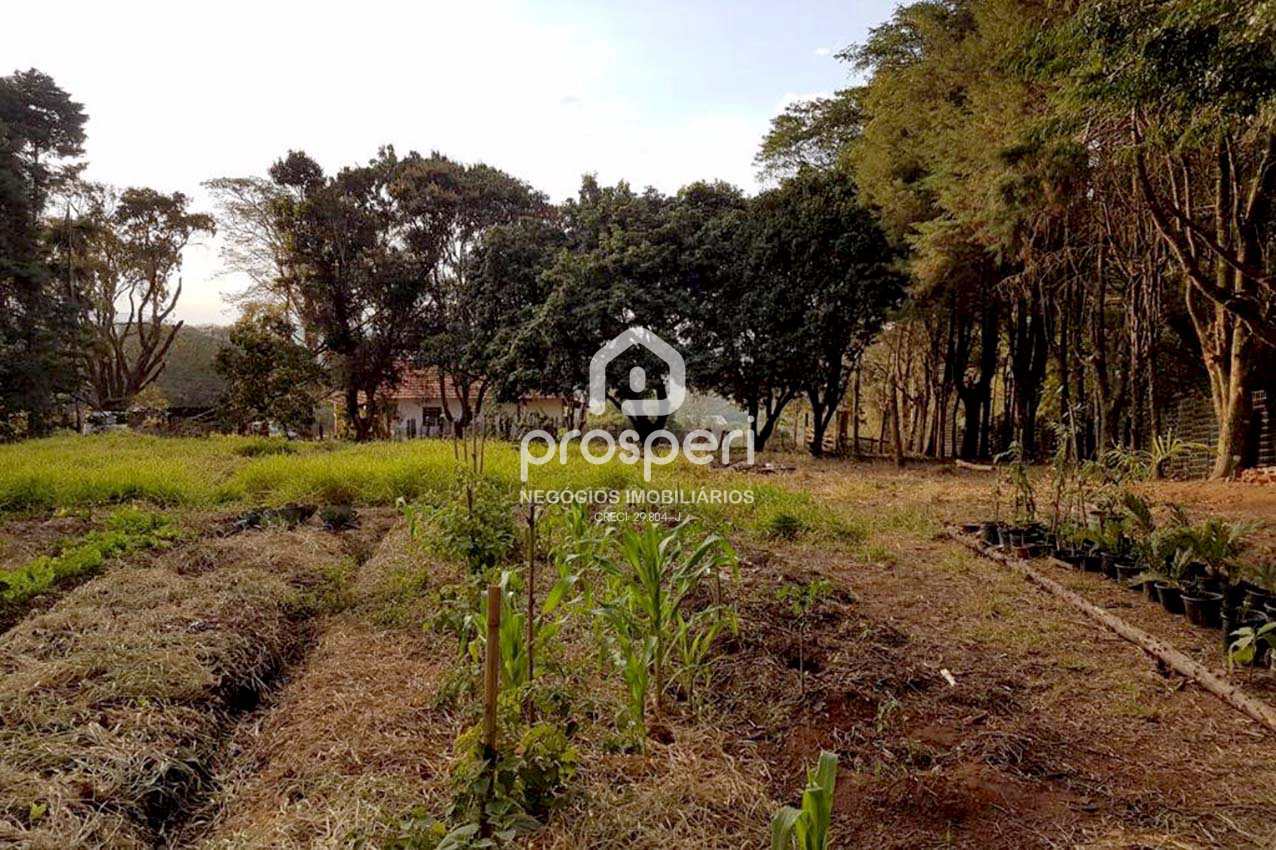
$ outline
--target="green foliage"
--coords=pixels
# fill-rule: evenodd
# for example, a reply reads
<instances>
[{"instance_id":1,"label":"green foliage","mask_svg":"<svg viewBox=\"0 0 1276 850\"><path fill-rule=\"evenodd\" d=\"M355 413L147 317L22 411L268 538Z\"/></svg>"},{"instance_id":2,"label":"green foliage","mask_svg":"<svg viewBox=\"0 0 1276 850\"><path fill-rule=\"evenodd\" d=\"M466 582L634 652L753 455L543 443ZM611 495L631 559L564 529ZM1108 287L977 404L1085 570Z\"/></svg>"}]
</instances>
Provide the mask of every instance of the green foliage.
<instances>
[{"instance_id":1,"label":"green foliage","mask_svg":"<svg viewBox=\"0 0 1276 850\"><path fill-rule=\"evenodd\" d=\"M800 809L787 806L778 811L771 822L772 850L827 850L837 769L837 756L829 752L822 752L816 767L808 772L807 786L803 793Z\"/></svg>"},{"instance_id":2,"label":"green foliage","mask_svg":"<svg viewBox=\"0 0 1276 850\"><path fill-rule=\"evenodd\" d=\"M526 606L519 601L522 580L518 575L509 571L503 571L499 581L502 603L499 633L501 665L503 688L517 691L530 683L530 660L533 656L543 663L555 645L562 623L547 617L558 604L552 593L542 603L533 637L535 653L529 652L527 640ZM480 664L485 651L487 638L487 612L484 602L479 604L463 624L464 633L472 636L467 649L470 659L476 664Z\"/></svg>"},{"instance_id":3,"label":"green foliage","mask_svg":"<svg viewBox=\"0 0 1276 850\"><path fill-rule=\"evenodd\" d=\"M103 530L90 533L77 543L66 547L57 556L41 556L15 569L0 571L0 601L7 605L19 605L65 581L93 574L110 558L128 554L139 550L163 546L178 536L178 532L164 516L125 506L108 516Z\"/></svg>"},{"instance_id":4,"label":"green foliage","mask_svg":"<svg viewBox=\"0 0 1276 850\"><path fill-rule=\"evenodd\" d=\"M229 330L229 344L218 352L214 365L227 384L221 412L234 425L243 427L254 421L270 422L292 431L307 432L314 421L314 408L324 389L325 379L324 370L311 351L296 341L297 330L281 310L249 309Z\"/></svg>"},{"instance_id":5,"label":"green foliage","mask_svg":"<svg viewBox=\"0 0 1276 850\"><path fill-rule=\"evenodd\" d=\"M766 536L773 539L791 541L798 539L807 529L806 524L798 517L791 513L785 512L780 512L771 517L767 524L766 531Z\"/></svg>"},{"instance_id":6,"label":"green foliage","mask_svg":"<svg viewBox=\"0 0 1276 850\"><path fill-rule=\"evenodd\" d=\"M474 575L484 574L508 557L515 545L515 529L511 498L506 490L485 477L463 472L450 497L435 507L401 502L400 507L407 518L412 536L444 555L463 561Z\"/></svg>"},{"instance_id":7,"label":"green foliage","mask_svg":"<svg viewBox=\"0 0 1276 850\"><path fill-rule=\"evenodd\" d=\"M611 635L615 662L627 686L627 713L631 727L642 736L646 727L646 702L649 691L654 693L657 714L661 712L675 650L682 645L687 651L682 660L690 660L698 672L713 638L704 639L706 631L721 629L722 601L694 612L683 612L682 603L709 577L717 578L722 570L735 564L735 555L726 542L713 534L693 541L690 519L669 530L653 523L637 531L626 529L619 535L617 560L605 559L600 563L607 578L606 595L599 612Z\"/></svg>"},{"instance_id":8,"label":"green foliage","mask_svg":"<svg viewBox=\"0 0 1276 850\"><path fill-rule=\"evenodd\" d=\"M1230 635L1235 639L1228 647L1228 658L1229 670L1236 664L1251 664L1257 655L1260 644L1265 643L1270 650L1276 651L1276 620L1257 627L1246 626L1236 630Z\"/></svg>"},{"instance_id":9,"label":"green foliage","mask_svg":"<svg viewBox=\"0 0 1276 850\"><path fill-rule=\"evenodd\" d=\"M76 311L78 299L54 269L66 269L52 254L46 234L46 204L52 193L62 192L83 164L76 161L84 151L86 115L81 107L45 73L32 69L0 77L0 443L45 434L54 423L59 393L72 393L80 388L76 356L82 345Z\"/></svg>"},{"instance_id":10,"label":"green foliage","mask_svg":"<svg viewBox=\"0 0 1276 850\"><path fill-rule=\"evenodd\" d=\"M284 439L266 438L260 438L251 440L235 447L232 452L240 457L251 458L295 454L297 450L294 446Z\"/></svg>"}]
</instances>

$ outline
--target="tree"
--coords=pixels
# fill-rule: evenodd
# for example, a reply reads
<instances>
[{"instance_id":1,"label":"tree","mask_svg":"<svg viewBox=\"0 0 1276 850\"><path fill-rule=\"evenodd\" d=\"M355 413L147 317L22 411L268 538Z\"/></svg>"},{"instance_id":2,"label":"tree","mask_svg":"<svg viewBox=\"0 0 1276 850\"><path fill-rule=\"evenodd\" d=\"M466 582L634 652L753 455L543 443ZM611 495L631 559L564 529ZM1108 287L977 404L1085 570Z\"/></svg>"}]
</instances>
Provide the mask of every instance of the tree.
<instances>
[{"instance_id":1,"label":"tree","mask_svg":"<svg viewBox=\"0 0 1276 850\"><path fill-rule=\"evenodd\" d=\"M782 338L803 365L799 386L813 409L812 455L822 455L825 431L846 395L854 366L884 323L887 313L902 299L904 278L893 266L895 255L872 213L862 205L852 182L840 172L805 168L781 186L759 197L757 241L754 249L763 285L783 294L794 320Z\"/></svg>"},{"instance_id":2,"label":"tree","mask_svg":"<svg viewBox=\"0 0 1276 850\"><path fill-rule=\"evenodd\" d=\"M518 295L539 293L505 288L504 282L484 275L478 254L487 235L499 228L544 218L550 210L544 196L516 178L484 164L464 165L435 153L427 158L412 154L404 159L389 189L403 215L404 240L411 252L425 265L428 296L427 331L415 359L419 364L436 367L444 415L460 434L480 413L490 390L499 389L500 374L496 366L506 353L498 345L509 336L504 330L517 324L526 311ZM456 389L456 411L449 402L448 385ZM552 230L541 234L552 240Z\"/></svg>"},{"instance_id":3,"label":"tree","mask_svg":"<svg viewBox=\"0 0 1276 850\"><path fill-rule=\"evenodd\" d=\"M296 341L296 330L287 314L277 306L252 306L230 327L229 345L218 351L214 368L226 379L227 387L222 403L222 414L242 431L253 421L275 422L287 431L307 432L314 421L314 410L324 389L325 372L310 350Z\"/></svg>"},{"instance_id":4,"label":"tree","mask_svg":"<svg viewBox=\"0 0 1276 850\"><path fill-rule=\"evenodd\" d=\"M860 89L845 89L831 96L795 102L774 118L755 159L761 177L778 180L793 176L803 167L826 169L838 165L852 142L860 135L863 116Z\"/></svg>"},{"instance_id":5,"label":"tree","mask_svg":"<svg viewBox=\"0 0 1276 850\"><path fill-rule=\"evenodd\" d=\"M76 200L84 207L77 221L65 221L53 240L63 249L64 260L73 271L81 320L93 339L81 356L95 407L116 410L128 408L132 398L156 380L165 366L167 353L183 323L169 321L182 292L180 273L183 250L195 234L214 232L215 224L210 216L189 211L189 198L180 192L165 194L149 188L131 188L120 191L101 185L85 185Z\"/></svg>"},{"instance_id":6,"label":"tree","mask_svg":"<svg viewBox=\"0 0 1276 850\"><path fill-rule=\"evenodd\" d=\"M764 449L785 407L802 392L800 382L805 366L788 336L800 320L789 292L777 286L755 254L762 203L744 198L738 189L722 184L694 184L679 193L677 211L685 247L680 253L685 285L694 304L693 330L688 334L688 367L697 388L716 392L740 406L748 415L756 449Z\"/></svg>"},{"instance_id":7,"label":"tree","mask_svg":"<svg viewBox=\"0 0 1276 850\"><path fill-rule=\"evenodd\" d=\"M0 78L0 439L42 432L49 426L57 394L73 392L77 383L74 353L79 344L74 307L68 282L51 267L47 240L43 238L42 219L51 193L61 190L83 166L77 160L83 153L85 113L49 76L33 69Z\"/></svg>"},{"instance_id":8,"label":"tree","mask_svg":"<svg viewBox=\"0 0 1276 850\"><path fill-rule=\"evenodd\" d=\"M279 305L306 344L313 350L318 346L313 304L309 303L290 264L287 223L289 213L302 199L309 186L305 179L290 184L261 177L225 178L206 181L203 185L213 194L221 243L220 254L226 268L245 274L251 281L249 288L235 297L242 303L263 303Z\"/></svg>"},{"instance_id":9,"label":"tree","mask_svg":"<svg viewBox=\"0 0 1276 850\"><path fill-rule=\"evenodd\" d=\"M650 188L639 194L624 183L602 188L591 175L584 178L578 197L564 204L561 214L567 249L557 252L543 275L551 293L520 336L519 349L539 363L539 389L563 396L580 396L588 389L590 359L601 346L633 325L643 325L683 351L696 313L679 269L679 258L684 246L672 216L673 200ZM608 380L608 399L619 408L625 400L667 396L667 371L664 363L640 346L632 347L608 366L614 376L628 375L637 366L647 374L646 388L635 392L625 380ZM631 425L642 437L665 426L669 416L630 416Z\"/></svg>"},{"instance_id":10,"label":"tree","mask_svg":"<svg viewBox=\"0 0 1276 850\"><path fill-rule=\"evenodd\" d=\"M369 440L382 416L383 390L396 381L404 359L417 348L428 316L429 299L428 276L442 254L444 227L434 227L420 209L410 219L391 187L400 175L401 162L391 147L385 147L365 166L347 168L330 178L304 153L292 152L270 169L273 180L290 189L296 198L281 206L279 225L288 234L288 264L296 275L298 291L313 307L320 352L343 399L347 420L359 441Z\"/></svg>"},{"instance_id":11,"label":"tree","mask_svg":"<svg viewBox=\"0 0 1276 850\"><path fill-rule=\"evenodd\" d=\"M1250 419L1255 366L1276 347L1276 286L1271 239L1276 227L1276 118L1276 22L1258 0L1180 0L1159 4L1127 2L1086 4L1065 33L1064 48L1078 69L1076 84L1065 91L1086 121L1108 130L1105 139L1114 151L1132 154L1134 179L1147 211L1183 275L1187 310L1200 344L1219 433L1212 478L1230 475L1237 457L1246 462L1252 453Z\"/></svg>"}]
</instances>

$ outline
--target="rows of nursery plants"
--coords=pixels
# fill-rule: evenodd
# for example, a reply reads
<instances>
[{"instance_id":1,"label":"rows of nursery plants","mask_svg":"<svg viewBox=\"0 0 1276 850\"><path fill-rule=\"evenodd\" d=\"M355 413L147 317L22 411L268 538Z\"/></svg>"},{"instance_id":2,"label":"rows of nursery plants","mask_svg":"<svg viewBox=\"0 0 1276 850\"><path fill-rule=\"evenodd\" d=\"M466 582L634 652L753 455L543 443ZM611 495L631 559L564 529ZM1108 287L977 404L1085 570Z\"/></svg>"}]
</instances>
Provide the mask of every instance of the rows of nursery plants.
<instances>
[{"instance_id":1,"label":"rows of nursery plants","mask_svg":"<svg viewBox=\"0 0 1276 850\"><path fill-rule=\"evenodd\" d=\"M1172 502L1155 503L1140 493L1140 486L1154 476L1163 459L1124 450L1111 450L1097 459L1078 464L1068 461L1065 444L1060 450L1046 482L1036 481L1016 448L999 457L993 496L995 515L993 520L967 524L966 531L979 534L985 544L1010 551L1023 558L1050 556L1079 570L1103 575L1198 627L1221 630L1221 643L1229 664L1266 666L1276 644L1276 563L1256 555L1252 543L1257 524L1246 521L1228 521L1216 516L1194 521L1183 507ZM1011 517L1002 519L1002 509L1008 505Z\"/></svg>"}]
</instances>

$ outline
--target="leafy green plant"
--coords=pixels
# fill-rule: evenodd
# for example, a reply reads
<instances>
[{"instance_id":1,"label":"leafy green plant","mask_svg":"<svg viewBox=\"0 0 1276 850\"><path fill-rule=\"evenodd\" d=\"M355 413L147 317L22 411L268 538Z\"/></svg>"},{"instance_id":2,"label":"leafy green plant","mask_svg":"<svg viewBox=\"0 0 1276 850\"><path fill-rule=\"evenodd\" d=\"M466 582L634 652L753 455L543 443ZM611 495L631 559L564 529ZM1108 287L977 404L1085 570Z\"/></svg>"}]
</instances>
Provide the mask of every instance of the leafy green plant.
<instances>
[{"instance_id":1,"label":"leafy green plant","mask_svg":"<svg viewBox=\"0 0 1276 850\"><path fill-rule=\"evenodd\" d=\"M1230 634L1235 639L1228 648L1228 659L1229 671L1236 664L1249 664L1254 661L1260 644L1265 643L1271 650L1276 651L1276 620L1257 627L1245 626L1234 631Z\"/></svg>"},{"instance_id":2,"label":"leafy green plant","mask_svg":"<svg viewBox=\"0 0 1276 850\"><path fill-rule=\"evenodd\" d=\"M724 540L712 534L694 543L690 539L690 519L669 530L653 523L639 531L625 530L618 539L618 559L605 558L599 563L608 579L608 600L598 609L612 636L618 663L630 695L630 714L644 718L638 726L645 730L645 704L648 687L654 696L656 716L662 714L664 693L668 683L669 664L680 631L689 633L704 628L721 613L718 605L711 606L693 614L684 614L679 607L704 579L735 563L734 554Z\"/></svg>"},{"instance_id":3,"label":"leafy green plant","mask_svg":"<svg viewBox=\"0 0 1276 850\"><path fill-rule=\"evenodd\" d=\"M522 588L521 581L515 572L503 571L498 583L502 592L502 607L499 632L502 681L505 688L518 690L530 683L530 670L525 608L518 601L519 592ZM552 593L541 606L542 617L533 637L536 658L544 658L550 654L561 629L562 621L545 619L555 610L557 603ZM477 664L483 659L487 638L487 619L485 606L476 604L463 627L465 632L472 636L468 644L470 659Z\"/></svg>"},{"instance_id":4,"label":"leafy green plant","mask_svg":"<svg viewBox=\"0 0 1276 850\"><path fill-rule=\"evenodd\" d=\"M107 518L104 529L88 534L77 543L66 547L56 556L40 556L17 568L0 571L0 604L19 605L65 581L86 576L96 572L109 558L128 554L135 551L163 546L179 536L179 532L165 516L131 507L118 508Z\"/></svg>"},{"instance_id":5,"label":"leafy green plant","mask_svg":"<svg viewBox=\"0 0 1276 850\"><path fill-rule=\"evenodd\" d=\"M827 850L832 814L832 808L838 763L836 755L827 751L821 753L817 766L808 772L807 786L802 794L801 809L787 806L779 810L773 818L771 828L772 850Z\"/></svg>"},{"instance_id":6,"label":"leafy green plant","mask_svg":"<svg viewBox=\"0 0 1276 850\"><path fill-rule=\"evenodd\" d=\"M1233 583L1240 580L1241 572L1239 559L1249 547L1250 538L1257 528L1257 523L1241 521L1228 522L1217 517L1213 517L1191 527L1187 540L1195 560L1204 564L1212 573Z\"/></svg>"},{"instance_id":7,"label":"leafy green plant","mask_svg":"<svg viewBox=\"0 0 1276 850\"><path fill-rule=\"evenodd\" d=\"M524 729L515 747L506 752L485 755L481 742L481 725L467 730L458 737L454 750L459 754L451 770L452 803L446 820L439 820L424 809L415 810L401 822L398 835L382 846L396 850L467 850L493 847L513 841L518 835L536 829L561 801L565 788L576 773L579 754L561 729L549 723L537 723Z\"/></svg>"},{"instance_id":8,"label":"leafy green plant","mask_svg":"<svg viewBox=\"0 0 1276 850\"><path fill-rule=\"evenodd\" d=\"M787 603L790 611L798 625L799 639L799 672L801 693L805 696L805 646L810 614L818 603L831 589L831 583L823 578L816 578L805 584L787 584L778 589L776 593L778 599Z\"/></svg>"},{"instance_id":9,"label":"leafy green plant","mask_svg":"<svg viewBox=\"0 0 1276 850\"><path fill-rule=\"evenodd\" d=\"M464 472L459 486L437 506L426 506L399 500L400 509L407 519L412 536L435 548L446 556L462 560L473 574L481 574L501 563L514 548L515 538L514 518L508 494L492 482L475 474Z\"/></svg>"},{"instance_id":10,"label":"leafy green plant","mask_svg":"<svg viewBox=\"0 0 1276 850\"><path fill-rule=\"evenodd\" d=\"M997 461L1010 461L1004 468L1006 479L1013 491L1013 515L1016 523L1022 524L1034 521L1036 517L1035 489L1030 476L1028 464L1024 456L1021 444L1015 442L1008 449L997 456Z\"/></svg>"},{"instance_id":11,"label":"leafy green plant","mask_svg":"<svg viewBox=\"0 0 1276 850\"><path fill-rule=\"evenodd\" d=\"M1249 578L1256 584L1270 593L1276 593L1276 560L1267 560L1252 565L1248 571Z\"/></svg>"}]
</instances>

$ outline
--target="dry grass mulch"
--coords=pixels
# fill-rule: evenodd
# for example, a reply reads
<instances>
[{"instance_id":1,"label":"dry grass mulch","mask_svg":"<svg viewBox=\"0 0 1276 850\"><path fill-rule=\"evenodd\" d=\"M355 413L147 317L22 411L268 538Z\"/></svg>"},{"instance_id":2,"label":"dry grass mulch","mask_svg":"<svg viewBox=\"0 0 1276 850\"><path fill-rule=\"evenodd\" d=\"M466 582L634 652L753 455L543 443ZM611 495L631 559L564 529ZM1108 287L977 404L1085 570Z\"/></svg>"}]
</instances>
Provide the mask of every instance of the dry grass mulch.
<instances>
[{"instance_id":1,"label":"dry grass mulch","mask_svg":"<svg viewBox=\"0 0 1276 850\"><path fill-rule=\"evenodd\" d=\"M330 848L379 843L395 832L400 819L416 806L438 803L459 721L436 704L440 681L454 663L454 648L419 628L424 595L430 587L455 575L455 570L422 558L402 526L391 532L350 581L350 608L317 622L318 643L268 698L251 723L240 724L217 767L218 793L185 830L184 839L201 848Z\"/></svg>"},{"instance_id":2,"label":"dry grass mulch","mask_svg":"<svg viewBox=\"0 0 1276 850\"><path fill-rule=\"evenodd\" d=\"M40 848L154 846L183 815L190 802L209 789L208 763L232 717L252 706L275 673L306 639L298 621L309 612L327 571L344 557L335 541L309 533L281 531L204 541L166 553L155 566L117 569L74 590L44 613L28 617L0 640L0 845Z\"/></svg>"}]
</instances>

